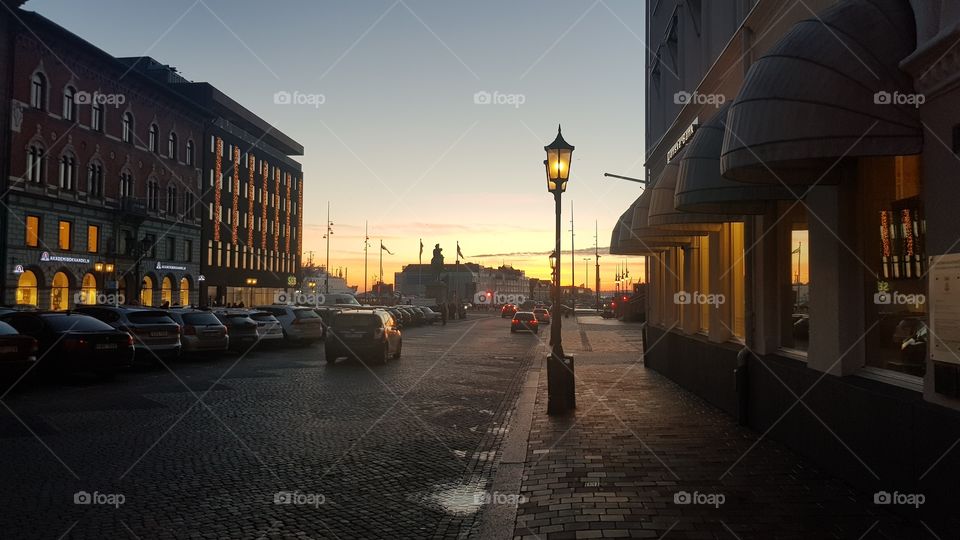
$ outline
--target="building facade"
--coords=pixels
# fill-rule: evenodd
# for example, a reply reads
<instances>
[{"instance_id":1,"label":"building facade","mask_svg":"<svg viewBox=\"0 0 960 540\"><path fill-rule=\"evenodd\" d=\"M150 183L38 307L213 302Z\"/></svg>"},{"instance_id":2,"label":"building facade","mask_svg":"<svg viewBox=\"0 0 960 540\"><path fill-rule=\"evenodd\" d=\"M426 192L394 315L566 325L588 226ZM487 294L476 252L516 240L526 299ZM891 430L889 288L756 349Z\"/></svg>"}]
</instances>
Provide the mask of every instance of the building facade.
<instances>
[{"instance_id":1,"label":"building facade","mask_svg":"<svg viewBox=\"0 0 960 540\"><path fill-rule=\"evenodd\" d=\"M199 200L200 174L195 147L203 138L203 112L195 103L136 73L129 73L125 64L37 14L18 10L18 22L11 24L13 57L10 85L9 167L3 199L6 208L4 302L57 310L68 309L80 303L113 302L151 305L196 303L199 266L200 213L195 205Z\"/></svg>"},{"instance_id":2,"label":"building facade","mask_svg":"<svg viewBox=\"0 0 960 540\"><path fill-rule=\"evenodd\" d=\"M960 453L952 451L960 437L960 335L956 334L957 301L949 281L960 278L960 227L951 208L960 191L956 181L960 140L960 72L957 68L960 10L954 2L891 0L825 0L795 4L771 1L718 3L648 1L647 37L654 52L647 60L647 177L652 183L622 215L611 237L611 253L647 256L645 362L762 433L776 439L840 477L865 489L925 493L931 513L953 500L951 479L960 466Z\"/></svg>"}]
</instances>

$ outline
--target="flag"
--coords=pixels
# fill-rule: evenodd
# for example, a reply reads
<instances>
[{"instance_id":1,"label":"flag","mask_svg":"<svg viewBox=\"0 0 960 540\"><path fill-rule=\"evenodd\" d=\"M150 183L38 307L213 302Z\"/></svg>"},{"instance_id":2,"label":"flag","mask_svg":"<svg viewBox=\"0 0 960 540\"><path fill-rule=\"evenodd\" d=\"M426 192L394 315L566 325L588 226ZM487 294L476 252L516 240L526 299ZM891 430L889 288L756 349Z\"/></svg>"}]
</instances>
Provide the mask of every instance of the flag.
<instances>
[{"instance_id":1,"label":"flag","mask_svg":"<svg viewBox=\"0 0 960 540\"><path fill-rule=\"evenodd\" d=\"M424 245L421 238L419 242L419 258L421 265L422 263L422 257L423 253Z\"/></svg>"},{"instance_id":2,"label":"flag","mask_svg":"<svg viewBox=\"0 0 960 540\"><path fill-rule=\"evenodd\" d=\"M383 245L382 240L381 243L381 250L386 251L388 254L393 255L395 254L391 251Z\"/></svg>"},{"instance_id":3,"label":"flag","mask_svg":"<svg viewBox=\"0 0 960 540\"><path fill-rule=\"evenodd\" d=\"M462 253L461 249L459 245L459 242L457 242L457 258L460 259L464 259L465 261L465 257Z\"/></svg>"},{"instance_id":4,"label":"flag","mask_svg":"<svg viewBox=\"0 0 960 540\"><path fill-rule=\"evenodd\" d=\"M794 254L799 253L801 248L798 246L796 249L791 252L791 254Z\"/></svg>"}]
</instances>

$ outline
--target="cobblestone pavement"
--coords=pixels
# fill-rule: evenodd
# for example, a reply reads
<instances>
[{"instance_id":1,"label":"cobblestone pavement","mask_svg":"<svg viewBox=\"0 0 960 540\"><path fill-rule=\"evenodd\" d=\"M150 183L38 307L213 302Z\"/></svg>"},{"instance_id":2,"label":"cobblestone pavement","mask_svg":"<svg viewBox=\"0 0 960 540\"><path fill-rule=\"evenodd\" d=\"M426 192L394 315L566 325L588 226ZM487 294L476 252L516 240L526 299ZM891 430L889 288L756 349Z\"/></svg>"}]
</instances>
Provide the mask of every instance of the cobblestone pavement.
<instances>
[{"instance_id":1,"label":"cobblestone pavement","mask_svg":"<svg viewBox=\"0 0 960 540\"><path fill-rule=\"evenodd\" d=\"M546 415L546 375L542 370L522 483L522 493L528 500L519 506L515 536L522 539L599 538L603 537L768 539L779 538L937 538L925 529L906 527L899 518L873 505L872 494L859 493L817 471L802 459L772 441L763 440L724 477L724 473L759 439L755 432L736 426L731 418L642 365L640 325L583 316L579 323L564 319L564 349L576 357L578 410L569 418L551 418Z\"/></svg>"},{"instance_id":2,"label":"cobblestone pavement","mask_svg":"<svg viewBox=\"0 0 960 540\"><path fill-rule=\"evenodd\" d=\"M259 350L245 356L177 362L170 366L177 376L164 369L124 374L111 381L67 381L31 383L18 387L0 401L0 538L453 538L466 535L478 518L474 495L486 489L497 450L537 339L531 336L510 336L500 318L476 316L441 327L414 328L404 333L403 357L382 367L342 361L332 367L325 364L321 346ZM86 492L94 504L74 504L77 492Z\"/></svg>"}]
</instances>

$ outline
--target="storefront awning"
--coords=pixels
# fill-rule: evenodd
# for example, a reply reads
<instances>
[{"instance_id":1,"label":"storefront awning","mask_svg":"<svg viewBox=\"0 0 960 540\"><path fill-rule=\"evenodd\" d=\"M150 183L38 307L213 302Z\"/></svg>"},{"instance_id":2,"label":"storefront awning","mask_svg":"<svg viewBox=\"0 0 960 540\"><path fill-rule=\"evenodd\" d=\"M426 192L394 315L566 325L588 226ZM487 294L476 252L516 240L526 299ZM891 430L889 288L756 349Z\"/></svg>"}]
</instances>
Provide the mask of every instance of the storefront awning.
<instances>
[{"instance_id":1,"label":"storefront awning","mask_svg":"<svg viewBox=\"0 0 960 540\"><path fill-rule=\"evenodd\" d=\"M685 212L710 213L727 215L724 221L742 221L744 215L762 214L771 200L792 200L796 198L789 189L779 183L767 185L749 185L724 178L720 171L720 155L722 150L727 114L731 105L727 104L720 108L706 123L701 125L689 142L679 163L679 169L674 198L674 207Z\"/></svg>"},{"instance_id":2,"label":"storefront awning","mask_svg":"<svg viewBox=\"0 0 960 540\"><path fill-rule=\"evenodd\" d=\"M674 199L679 173L679 162L683 159L687 149L685 148L679 152L668 162L654 185L650 190L650 203L647 224L662 230L668 230L689 232L698 235L719 231L723 222L730 221L729 217L717 214L691 213L677 210L674 205Z\"/></svg>"},{"instance_id":3,"label":"storefront awning","mask_svg":"<svg viewBox=\"0 0 960 540\"><path fill-rule=\"evenodd\" d=\"M721 171L724 176L741 182L814 184L842 157L854 157L919 154L922 147L922 131L910 77L898 68L898 63L912 52L916 46L914 16L908 0L845 0L818 15L798 23L766 54L753 64L729 112L721 157Z\"/></svg>"},{"instance_id":4,"label":"storefront awning","mask_svg":"<svg viewBox=\"0 0 960 540\"><path fill-rule=\"evenodd\" d=\"M686 246L692 242L692 238L685 234L648 227L646 223L646 216L649 206L649 192L645 191L619 218L613 230L610 245L610 253L618 255L630 255L647 256L656 255L669 248Z\"/></svg>"}]
</instances>

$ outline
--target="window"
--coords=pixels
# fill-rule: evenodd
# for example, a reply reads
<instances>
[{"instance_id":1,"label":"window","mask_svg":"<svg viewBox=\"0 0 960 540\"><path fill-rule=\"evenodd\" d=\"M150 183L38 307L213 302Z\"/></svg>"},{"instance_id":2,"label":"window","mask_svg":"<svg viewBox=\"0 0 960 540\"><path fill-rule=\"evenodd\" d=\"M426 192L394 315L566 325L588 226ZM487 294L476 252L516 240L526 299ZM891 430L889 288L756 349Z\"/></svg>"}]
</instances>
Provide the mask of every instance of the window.
<instances>
[{"instance_id":1,"label":"window","mask_svg":"<svg viewBox=\"0 0 960 540\"><path fill-rule=\"evenodd\" d=\"M87 185L87 193L90 198L103 198L103 193L104 180L103 177L103 165L98 161L94 161L88 166Z\"/></svg>"},{"instance_id":2,"label":"window","mask_svg":"<svg viewBox=\"0 0 960 540\"><path fill-rule=\"evenodd\" d=\"M129 112L123 114L122 127L122 139L124 143L134 144L134 134L135 126L133 114Z\"/></svg>"},{"instance_id":3,"label":"window","mask_svg":"<svg viewBox=\"0 0 960 540\"><path fill-rule=\"evenodd\" d=\"M178 192L177 188L173 185L168 185L167 191L166 206L166 211L168 215L175 215L177 211L177 202Z\"/></svg>"},{"instance_id":4,"label":"window","mask_svg":"<svg viewBox=\"0 0 960 540\"><path fill-rule=\"evenodd\" d=\"M192 240L186 239L184 242L184 261L188 262L192 262L192 252L193 254L192 245Z\"/></svg>"},{"instance_id":5,"label":"window","mask_svg":"<svg viewBox=\"0 0 960 540\"><path fill-rule=\"evenodd\" d=\"M790 257L786 267L790 271L785 282L790 288L782 290L785 294L784 309L789 311L782 319L782 324L787 326L781 328L781 346L788 349L804 352L808 350L809 338L809 288L810 284L809 263L809 254L810 250L806 209L803 205L796 205L782 220L781 225L786 228L785 237L789 243L781 248L782 253Z\"/></svg>"},{"instance_id":6,"label":"window","mask_svg":"<svg viewBox=\"0 0 960 540\"><path fill-rule=\"evenodd\" d=\"M188 140L186 144L186 163L189 167L194 165L195 153L194 144L192 140Z\"/></svg>"},{"instance_id":7,"label":"window","mask_svg":"<svg viewBox=\"0 0 960 540\"><path fill-rule=\"evenodd\" d=\"M25 245L31 247L39 247L40 231L40 220L39 216L31 215L27 215L25 222Z\"/></svg>"},{"instance_id":8,"label":"window","mask_svg":"<svg viewBox=\"0 0 960 540\"><path fill-rule=\"evenodd\" d=\"M59 221L58 234L58 248L67 251L71 250L72 246L72 222L62 220Z\"/></svg>"},{"instance_id":9,"label":"window","mask_svg":"<svg viewBox=\"0 0 960 540\"><path fill-rule=\"evenodd\" d=\"M31 106L36 109L42 110L46 110L46 100L47 84L46 77L39 73L35 73L32 79L31 88Z\"/></svg>"},{"instance_id":10,"label":"window","mask_svg":"<svg viewBox=\"0 0 960 540\"><path fill-rule=\"evenodd\" d=\"M76 175L76 157L71 153L67 152L60 158L59 181L59 186L61 190L72 191L74 188L74 182Z\"/></svg>"},{"instance_id":11,"label":"window","mask_svg":"<svg viewBox=\"0 0 960 540\"><path fill-rule=\"evenodd\" d=\"M697 294L709 295L715 293L710 286L709 243L709 238L705 236L700 236L698 244L698 251L696 252L697 274ZM698 331L704 333L708 333L710 326L710 316L711 310L716 308L715 304L698 300L699 320Z\"/></svg>"},{"instance_id":12,"label":"window","mask_svg":"<svg viewBox=\"0 0 960 540\"><path fill-rule=\"evenodd\" d=\"M160 191L158 182L155 180L150 180L147 185L147 206L149 210L156 211L159 209L159 199Z\"/></svg>"},{"instance_id":13,"label":"window","mask_svg":"<svg viewBox=\"0 0 960 540\"><path fill-rule=\"evenodd\" d=\"M51 299L50 308L53 311L63 311L68 309L69 305L69 280L66 274L62 272L57 272L54 276L51 285L50 295Z\"/></svg>"},{"instance_id":14,"label":"window","mask_svg":"<svg viewBox=\"0 0 960 540\"><path fill-rule=\"evenodd\" d=\"M104 104L94 101L91 106L91 129L98 132L103 132L104 126Z\"/></svg>"},{"instance_id":15,"label":"window","mask_svg":"<svg viewBox=\"0 0 960 540\"><path fill-rule=\"evenodd\" d=\"M175 160L178 158L178 140L177 136L174 132L170 132L168 139L168 158Z\"/></svg>"},{"instance_id":16,"label":"window","mask_svg":"<svg viewBox=\"0 0 960 540\"><path fill-rule=\"evenodd\" d=\"M184 211L183 214L184 218L189 219L194 219L196 215L196 211L195 207L196 203L194 194L190 190L185 193Z\"/></svg>"},{"instance_id":17,"label":"window","mask_svg":"<svg viewBox=\"0 0 960 540\"><path fill-rule=\"evenodd\" d=\"M127 171L121 172L120 185L120 197L134 197L134 181L132 175Z\"/></svg>"},{"instance_id":18,"label":"window","mask_svg":"<svg viewBox=\"0 0 960 540\"><path fill-rule=\"evenodd\" d=\"M143 242L146 248L146 252L145 255L150 258L156 258L156 238L154 234L145 234Z\"/></svg>"},{"instance_id":19,"label":"window","mask_svg":"<svg viewBox=\"0 0 960 540\"><path fill-rule=\"evenodd\" d=\"M149 150L155 153L159 153L159 127L155 124L151 124L149 129L148 146Z\"/></svg>"},{"instance_id":20,"label":"window","mask_svg":"<svg viewBox=\"0 0 960 540\"><path fill-rule=\"evenodd\" d=\"M166 239L166 257L171 260L176 260L176 239L169 235Z\"/></svg>"},{"instance_id":21,"label":"window","mask_svg":"<svg viewBox=\"0 0 960 540\"><path fill-rule=\"evenodd\" d=\"M40 183L44 181L44 163L45 159L44 150L40 145L32 144L29 149L27 163L27 179L31 182L36 183Z\"/></svg>"},{"instance_id":22,"label":"window","mask_svg":"<svg viewBox=\"0 0 960 540\"><path fill-rule=\"evenodd\" d=\"M38 306L38 285L36 275L31 271L27 270L18 278L18 285L16 293L16 303L20 305L25 305Z\"/></svg>"},{"instance_id":23,"label":"window","mask_svg":"<svg viewBox=\"0 0 960 540\"><path fill-rule=\"evenodd\" d=\"M732 325L731 329L735 337L745 340L745 273L744 222L733 222L728 225L730 268L730 277L731 281L730 292Z\"/></svg>"},{"instance_id":24,"label":"window","mask_svg":"<svg viewBox=\"0 0 960 540\"><path fill-rule=\"evenodd\" d=\"M88 225L87 240L87 251L90 253L98 253L99 249L99 243L100 227L97 225Z\"/></svg>"},{"instance_id":25,"label":"window","mask_svg":"<svg viewBox=\"0 0 960 540\"><path fill-rule=\"evenodd\" d=\"M77 116L76 89L69 85L65 87L63 97L63 119L70 121L76 121Z\"/></svg>"}]
</instances>

